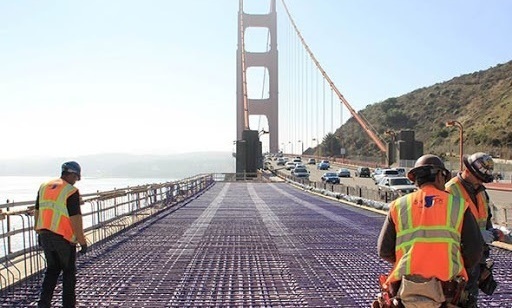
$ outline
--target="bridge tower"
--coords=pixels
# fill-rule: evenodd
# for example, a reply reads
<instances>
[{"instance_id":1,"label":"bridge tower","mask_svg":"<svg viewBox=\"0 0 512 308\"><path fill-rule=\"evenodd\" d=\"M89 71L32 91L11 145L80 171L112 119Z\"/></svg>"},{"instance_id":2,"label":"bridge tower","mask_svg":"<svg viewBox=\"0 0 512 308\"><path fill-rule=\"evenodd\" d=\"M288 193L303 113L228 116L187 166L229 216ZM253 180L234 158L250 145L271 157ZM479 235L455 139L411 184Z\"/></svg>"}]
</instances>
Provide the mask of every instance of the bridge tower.
<instances>
[{"instance_id":1,"label":"bridge tower","mask_svg":"<svg viewBox=\"0 0 512 308\"><path fill-rule=\"evenodd\" d=\"M243 32L249 27L264 27L268 28L270 40L270 50L263 52L245 52L245 61L246 69L251 66L256 67L264 67L268 70L269 84L269 97L265 99L251 99L247 98L247 107L249 115L262 115L266 116L269 127L269 151L276 154L279 150L278 129L278 62L277 39L277 25L276 0L271 0L270 11L268 14L247 14L243 12L243 0L240 3L240 11L239 18L243 18ZM239 30L238 38L237 61L237 140L243 140L244 124L244 105L242 55L242 34Z\"/></svg>"}]
</instances>

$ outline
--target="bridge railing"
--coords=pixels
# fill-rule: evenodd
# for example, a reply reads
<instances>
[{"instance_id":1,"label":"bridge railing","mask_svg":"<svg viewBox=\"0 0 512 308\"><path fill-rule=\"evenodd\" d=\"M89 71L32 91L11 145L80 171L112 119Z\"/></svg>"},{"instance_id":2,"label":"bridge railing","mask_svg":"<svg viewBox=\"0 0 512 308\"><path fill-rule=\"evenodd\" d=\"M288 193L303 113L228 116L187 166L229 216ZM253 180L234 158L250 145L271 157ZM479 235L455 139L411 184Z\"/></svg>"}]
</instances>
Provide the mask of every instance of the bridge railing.
<instances>
[{"instance_id":1,"label":"bridge railing","mask_svg":"<svg viewBox=\"0 0 512 308\"><path fill-rule=\"evenodd\" d=\"M88 244L92 247L104 244L117 233L131 227L164 210L171 208L187 199L199 194L213 184L215 178L210 174L206 174L171 182L143 185L81 195L84 202L81 207L83 219L84 230ZM34 221L33 217L35 201L0 204L0 289L2 293L7 292L16 284L22 283L28 279L40 276L45 266L44 254L38 244L37 235L34 229Z\"/></svg>"}]
</instances>

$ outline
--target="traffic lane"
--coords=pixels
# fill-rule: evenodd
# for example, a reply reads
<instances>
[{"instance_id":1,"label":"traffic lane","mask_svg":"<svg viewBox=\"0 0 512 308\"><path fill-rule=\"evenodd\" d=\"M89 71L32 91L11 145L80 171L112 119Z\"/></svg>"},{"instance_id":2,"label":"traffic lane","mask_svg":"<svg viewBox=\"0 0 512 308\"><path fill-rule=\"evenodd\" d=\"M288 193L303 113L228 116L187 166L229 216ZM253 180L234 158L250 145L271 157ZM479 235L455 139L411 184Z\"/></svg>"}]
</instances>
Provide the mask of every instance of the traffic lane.
<instances>
[{"instance_id":1,"label":"traffic lane","mask_svg":"<svg viewBox=\"0 0 512 308\"><path fill-rule=\"evenodd\" d=\"M340 177L340 183L349 186L353 186L372 187L376 186L372 178L364 178L354 177L355 169L347 167L351 173L351 178L344 177ZM327 170L321 170L317 169L317 165L309 164L304 164L310 173L309 180L313 182L321 182L321 178L324 173L329 172L337 172L340 168L340 166L333 165ZM272 161L272 165L274 169L282 171L286 174L290 174L291 176L291 171L285 169L283 165L277 166L276 161Z\"/></svg>"},{"instance_id":2,"label":"traffic lane","mask_svg":"<svg viewBox=\"0 0 512 308\"><path fill-rule=\"evenodd\" d=\"M512 211L512 191L505 191L488 189L487 191L489 195L492 202L497 206L500 211L504 210L508 211ZM347 167L351 172L351 178L340 178L341 184L352 186L358 186L371 188L376 186L372 178L360 178L354 176L355 169ZM310 181L314 181L321 182L321 176L326 172L335 172L341 167L333 165L327 170L318 170L316 165L305 165L310 172ZM274 168L283 169L285 167L275 165L277 164L273 160L272 164ZM290 173L290 171L283 170L286 172Z\"/></svg>"}]
</instances>

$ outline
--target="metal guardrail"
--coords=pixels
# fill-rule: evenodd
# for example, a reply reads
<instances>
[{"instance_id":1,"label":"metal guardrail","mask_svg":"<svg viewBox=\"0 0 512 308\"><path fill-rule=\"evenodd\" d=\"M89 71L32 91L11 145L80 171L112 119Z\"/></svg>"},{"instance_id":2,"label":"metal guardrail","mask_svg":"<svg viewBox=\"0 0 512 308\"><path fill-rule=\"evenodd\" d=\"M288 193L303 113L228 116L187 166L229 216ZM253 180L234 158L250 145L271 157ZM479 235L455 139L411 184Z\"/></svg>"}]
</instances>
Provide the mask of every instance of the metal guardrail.
<instances>
[{"instance_id":1,"label":"metal guardrail","mask_svg":"<svg viewBox=\"0 0 512 308\"><path fill-rule=\"evenodd\" d=\"M104 244L117 233L125 230L145 220L155 214L172 207L202 192L212 185L219 175L206 174L192 177L177 181L155 184L149 184L82 195L84 203L81 207L86 237L90 247ZM0 293L8 292L16 285L34 277L40 276L45 266L44 254L38 246L37 235L33 229L34 225L33 213L35 201L26 201L0 205L0 269Z\"/></svg>"}]
</instances>

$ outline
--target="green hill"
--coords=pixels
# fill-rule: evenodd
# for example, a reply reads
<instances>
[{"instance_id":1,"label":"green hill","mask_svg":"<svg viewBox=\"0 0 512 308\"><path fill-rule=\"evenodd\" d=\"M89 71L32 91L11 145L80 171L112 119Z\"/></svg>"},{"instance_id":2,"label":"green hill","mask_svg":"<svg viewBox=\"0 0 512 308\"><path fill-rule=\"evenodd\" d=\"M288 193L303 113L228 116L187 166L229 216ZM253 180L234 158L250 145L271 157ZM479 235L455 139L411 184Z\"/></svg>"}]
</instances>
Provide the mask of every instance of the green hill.
<instances>
[{"instance_id":1,"label":"green hill","mask_svg":"<svg viewBox=\"0 0 512 308\"><path fill-rule=\"evenodd\" d=\"M389 130L398 132L403 129L411 129L415 131L416 140L423 141L425 152L441 154L451 151L458 152L459 138L459 130L455 127L446 127L445 122L453 120L459 121L464 129L464 139L465 153L477 151L485 151L506 159L512 159L512 61L484 70L456 77L450 80L419 89L399 97L389 98L384 101L370 105L359 112L386 143L391 138L384 133ZM382 154L353 117L334 132L341 144L346 150L348 157L355 157L359 155L381 157Z\"/></svg>"}]
</instances>

